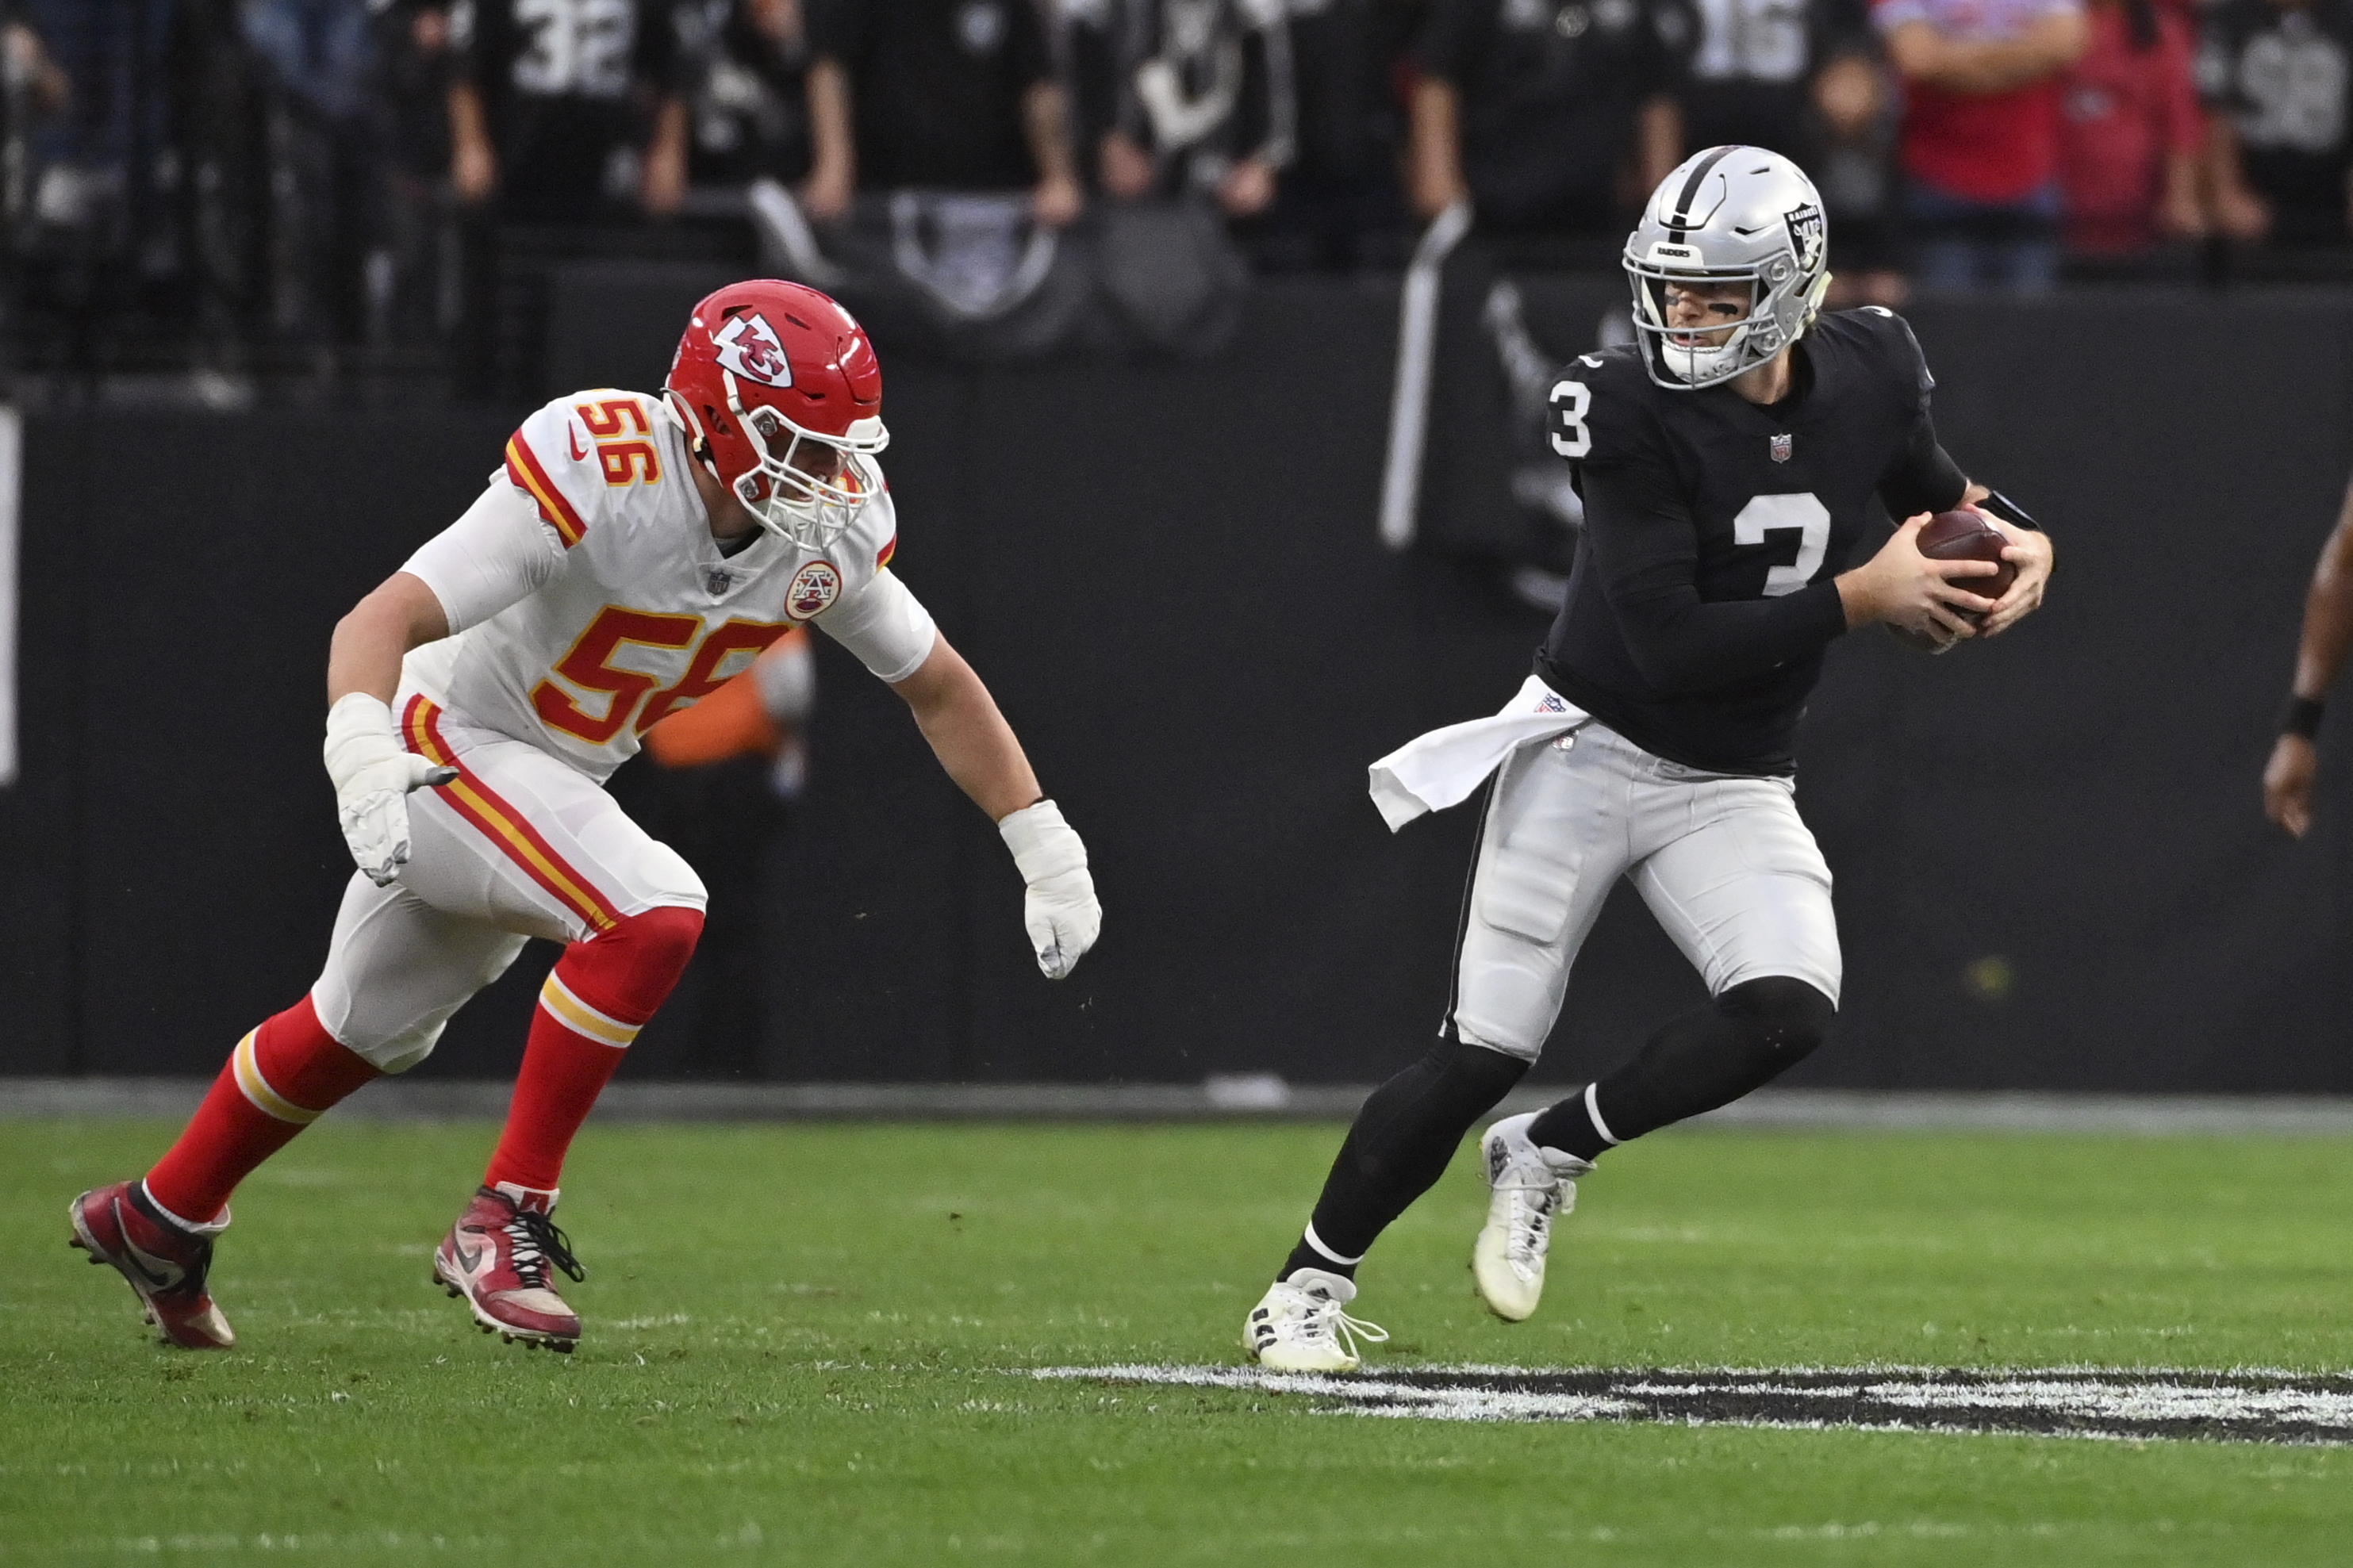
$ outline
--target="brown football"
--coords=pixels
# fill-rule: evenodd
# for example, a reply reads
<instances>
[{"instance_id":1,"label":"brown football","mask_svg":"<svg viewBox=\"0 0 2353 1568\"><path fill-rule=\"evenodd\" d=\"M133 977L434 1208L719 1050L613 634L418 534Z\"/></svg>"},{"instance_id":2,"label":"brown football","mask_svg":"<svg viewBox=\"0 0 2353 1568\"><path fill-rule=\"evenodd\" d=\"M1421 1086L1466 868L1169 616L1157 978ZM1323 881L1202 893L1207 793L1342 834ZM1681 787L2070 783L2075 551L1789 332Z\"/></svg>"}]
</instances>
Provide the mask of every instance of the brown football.
<instances>
[{"instance_id":1,"label":"brown football","mask_svg":"<svg viewBox=\"0 0 2353 1568\"><path fill-rule=\"evenodd\" d=\"M1954 578L1954 585L1989 599L1999 599L2016 580L2017 566L2000 558L2010 541L1978 511L1965 508L1936 514L1922 529L1916 540L1920 552L1930 559L1947 561L1977 560L1995 563L2000 568L1995 575Z\"/></svg>"}]
</instances>

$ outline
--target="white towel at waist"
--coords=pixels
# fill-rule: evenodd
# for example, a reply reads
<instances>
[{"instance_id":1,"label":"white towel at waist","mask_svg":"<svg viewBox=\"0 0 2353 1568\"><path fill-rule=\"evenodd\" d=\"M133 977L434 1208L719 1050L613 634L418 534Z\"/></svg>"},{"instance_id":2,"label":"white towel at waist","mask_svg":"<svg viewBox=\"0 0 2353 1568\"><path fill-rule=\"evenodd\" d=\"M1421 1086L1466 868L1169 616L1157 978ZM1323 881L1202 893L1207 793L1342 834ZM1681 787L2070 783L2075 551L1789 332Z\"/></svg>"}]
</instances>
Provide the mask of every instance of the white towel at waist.
<instances>
[{"instance_id":1,"label":"white towel at waist","mask_svg":"<svg viewBox=\"0 0 2353 1568\"><path fill-rule=\"evenodd\" d=\"M1424 813L1451 807L1465 799L1519 746L1573 731L1590 718L1532 674L1503 710L1492 716L1456 723L1425 733L1370 765L1368 791L1392 832Z\"/></svg>"}]
</instances>

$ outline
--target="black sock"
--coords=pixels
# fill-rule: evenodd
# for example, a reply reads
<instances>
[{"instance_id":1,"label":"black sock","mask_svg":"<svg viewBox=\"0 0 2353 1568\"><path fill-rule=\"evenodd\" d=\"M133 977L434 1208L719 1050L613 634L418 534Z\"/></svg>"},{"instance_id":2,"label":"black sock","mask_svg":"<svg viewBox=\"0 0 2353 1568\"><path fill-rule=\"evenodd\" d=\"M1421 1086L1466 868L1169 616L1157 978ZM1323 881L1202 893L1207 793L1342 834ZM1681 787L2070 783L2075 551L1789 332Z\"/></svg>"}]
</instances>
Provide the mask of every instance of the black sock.
<instances>
[{"instance_id":1,"label":"black sock","mask_svg":"<svg viewBox=\"0 0 2353 1568\"><path fill-rule=\"evenodd\" d=\"M1710 1006L1671 1023L1652 1037L1637 1058L1581 1093L1546 1109L1529 1128L1530 1141L1590 1161L1610 1146L1731 1102L1774 1079L1810 1053L1821 1041L1836 1011L1827 995L1805 981L1776 976L1746 982L1724 992Z\"/></svg>"},{"instance_id":2,"label":"black sock","mask_svg":"<svg viewBox=\"0 0 2353 1568\"><path fill-rule=\"evenodd\" d=\"M1315 1268L1354 1279L1355 1260L1361 1258L1383 1229L1439 1179L1475 1120L1500 1101L1528 1070L1530 1063L1448 1037L1424 1058L1380 1086L1366 1102L1347 1134L1314 1209L1310 1228L1325 1251L1303 1239L1284 1265L1281 1279L1300 1268Z\"/></svg>"}]
</instances>

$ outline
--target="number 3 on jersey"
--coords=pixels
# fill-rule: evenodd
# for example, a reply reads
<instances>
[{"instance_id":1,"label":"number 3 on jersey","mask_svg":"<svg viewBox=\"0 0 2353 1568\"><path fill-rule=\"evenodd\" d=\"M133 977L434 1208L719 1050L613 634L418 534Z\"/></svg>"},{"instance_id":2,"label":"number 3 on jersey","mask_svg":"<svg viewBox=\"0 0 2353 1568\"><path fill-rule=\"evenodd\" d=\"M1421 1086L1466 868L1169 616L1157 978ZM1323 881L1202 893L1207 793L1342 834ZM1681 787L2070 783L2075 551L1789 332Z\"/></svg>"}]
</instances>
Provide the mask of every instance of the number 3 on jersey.
<instances>
[{"instance_id":1,"label":"number 3 on jersey","mask_svg":"<svg viewBox=\"0 0 2353 1568\"><path fill-rule=\"evenodd\" d=\"M1827 509L1812 492L1759 495L1749 500L1734 518L1735 542L1743 546L1764 543L1769 532L1795 529L1800 533L1795 563L1772 566L1767 574L1762 592L1765 596L1782 596L1806 586L1821 566L1826 553L1832 520Z\"/></svg>"},{"instance_id":2,"label":"number 3 on jersey","mask_svg":"<svg viewBox=\"0 0 2353 1568\"><path fill-rule=\"evenodd\" d=\"M1591 430L1584 421L1592 398L1587 384L1571 379L1556 382L1548 396L1557 426L1549 433L1550 445L1558 455L1570 459L1581 458L1589 453L1592 444Z\"/></svg>"}]
</instances>

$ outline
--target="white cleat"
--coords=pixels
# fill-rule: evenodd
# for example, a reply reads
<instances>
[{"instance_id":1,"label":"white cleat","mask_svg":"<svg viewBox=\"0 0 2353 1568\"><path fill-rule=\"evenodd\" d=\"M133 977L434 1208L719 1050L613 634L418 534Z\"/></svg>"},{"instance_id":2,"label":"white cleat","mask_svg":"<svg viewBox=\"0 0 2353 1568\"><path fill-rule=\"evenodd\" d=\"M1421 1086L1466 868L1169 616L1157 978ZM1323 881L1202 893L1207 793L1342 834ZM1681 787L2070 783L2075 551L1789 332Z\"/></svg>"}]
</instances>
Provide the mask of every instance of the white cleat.
<instances>
[{"instance_id":1,"label":"white cleat","mask_svg":"<svg viewBox=\"0 0 2353 1568\"><path fill-rule=\"evenodd\" d=\"M1483 1166L1492 1193L1487 1222L1475 1239L1472 1265L1477 1293L1493 1314L1507 1321L1524 1321L1535 1313L1542 1299L1552 1223L1574 1212L1577 1177L1591 1171L1591 1163L1559 1150L1542 1148L1530 1142L1525 1133L1537 1113L1531 1112L1502 1120L1489 1128L1482 1142Z\"/></svg>"},{"instance_id":2,"label":"white cleat","mask_svg":"<svg viewBox=\"0 0 2353 1568\"><path fill-rule=\"evenodd\" d=\"M1314 1268L1300 1268L1273 1285L1246 1320L1242 1342L1261 1366L1276 1372L1308 1373L1354 1372L1360 1366L1356 1340L1377 1344L1389 1339L1387 1330L1349 1315L1343 1310L1357 1294L1355 1282L1343 1276Z\"/></svg>"}]
</instances>

